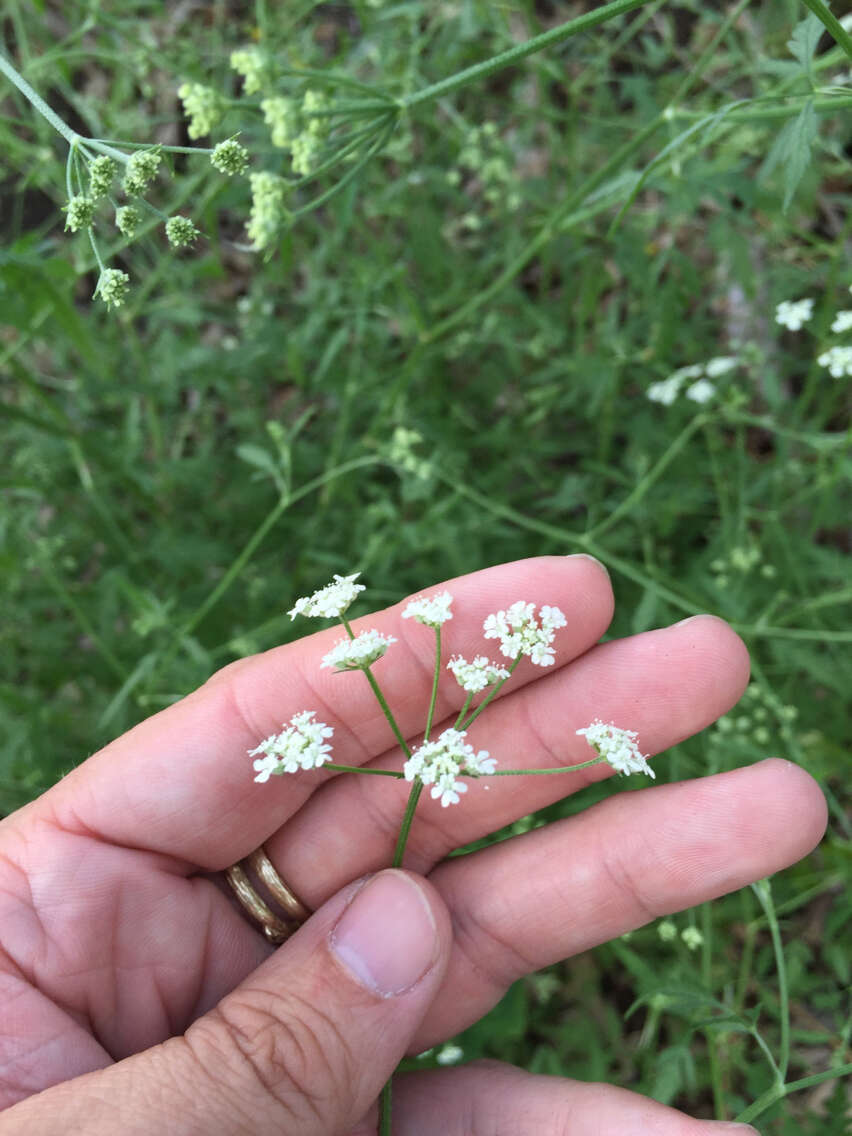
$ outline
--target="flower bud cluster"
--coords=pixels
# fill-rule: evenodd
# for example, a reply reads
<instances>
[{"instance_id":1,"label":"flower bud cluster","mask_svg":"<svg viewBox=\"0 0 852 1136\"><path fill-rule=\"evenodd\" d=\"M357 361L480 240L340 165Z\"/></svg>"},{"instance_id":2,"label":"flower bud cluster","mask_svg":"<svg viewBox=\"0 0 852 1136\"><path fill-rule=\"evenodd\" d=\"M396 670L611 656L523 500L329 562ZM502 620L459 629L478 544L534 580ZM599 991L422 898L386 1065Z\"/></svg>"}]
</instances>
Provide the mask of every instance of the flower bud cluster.
<instances>
[{"instance_id":1,"label":"flower bud cluster","mask_svg":"<svg viewBox=\"0 0 852 1136\"><path fill-rule=\"evenodd\" d=\"M107 268L102 271L97 284L94 295L100 297L109 308L121 306L125 301L129 288L129 275L121 270Z\"/></svg>"},{"instance_id":2,"label":"flower bud cluster","mask_svg":"<svg viewBox=\"0 0 852 1136\"><path fill-rule=\"evenodd\" d=\"M89 166L89 196L94 200L98 200L108 194L115 177L117 169L115 161L111 157L102 154L96 157Z\"/></svg>"},{"instance_id":3,"label":"flower bud cluster","mask_svg":"<svg viewBox=\"0 0 852 1136\"><path fill-rule=\"evenodd\" d=\"M66 215L65 230L75 232L83 228L87 228L92 224L96 204L92 197L85 195L76 195L71 197L64 208Z\"/></svg>"},{"instance_id":4,"label":"flower bud cluster","mask_svg":"<svg viewBox=\"0 0 852 1136\"><path fill-rule=\"evenodd\" d=\"M179 249L191 245L200 234L191 219L181 215L176 215L171 217L166 221L165 230L167 238L172 247Z\"/></svg>"},{"instance_id":5,"label":"flower bud cluster","mask_svg":"<svg viewBox=\"0 0 852 1136\"><path fill-rule=\"evenodd\" d=\"M131 156L126 167L123 183L124 192L129 196L135 196L144 193L156 176L162 160L162 156L159 146L155 148L135 151Z\"/></svg>"},{"instance_id":6,"label":"flower bud cluster","mask_svg":"<svg viewBox=\"0 0 852 1136\"><path fill-rule=\"evenodd\" d=\"M249 158L248 151L233 137L216 144L210 158L211 164L220 172L228 176L241 175L245 173L249 164Z\"/></svg>"},{"instance_id":7,"label":"flower bud cluster","mask_svg":"<svg viewBox=\"0 0 852 1136\"><path fill-rule=\"evenodd\" d=\"M184 106L184 113L188 120L187 135L194 140L208 135L221 119L224 111L224 105L222 97L215 89L196 82L185 82L178 88L177 93Z\"/></svg>"},{"instance_id":8,"label":"flower bud cluster","mask_svg":"<svg viewBox=\"0 0 852 1136\"><path fill-rule=\"evenodd\" d=\"M265 58L256 49L235 49L230 56L230 67L243 78L243 89L246 94L254 94L262 90L268 80L268 70Z\"/></svg>"},{"instance_id":9,"label":"flower bud cluster","mask_svg":"<svg viewBox=\"0 0 852 1136\"><path fill-rule=\"evenodd\" d=\"M250 174L252 197L250 217L247 226L247 234L254 249L260 251L270 246L275 239L287 214L285 203L286 184L283 179L267 171Z\"/></svg>"}]
</instances>

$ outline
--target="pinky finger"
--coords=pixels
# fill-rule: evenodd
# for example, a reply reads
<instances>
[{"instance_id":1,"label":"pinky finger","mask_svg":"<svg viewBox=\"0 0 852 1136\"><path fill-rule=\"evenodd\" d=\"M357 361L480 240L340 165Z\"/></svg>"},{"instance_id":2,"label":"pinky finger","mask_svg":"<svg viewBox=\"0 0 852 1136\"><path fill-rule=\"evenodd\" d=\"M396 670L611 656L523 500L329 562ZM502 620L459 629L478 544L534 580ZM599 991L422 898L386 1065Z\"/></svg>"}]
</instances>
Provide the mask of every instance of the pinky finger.
<instances>
[{"instance_id":1,"label":"pinky finger","mask_svg":"<svg viewBox=\"0 0 852 1136\"><path fill-rule=\"evenodd\" d=\"M411 1074L394 1079L393 1106L393 1136L516 1136L520 1133L535 1133L539 1136L623 1136L634 1133L653 1136L756 1136L756 1130L745 1124L697 1120L645 1097L614 1086L526 1073L512 1066L496 1062L479 1062L462 1067Z\"/></svg>"}]
</instances>

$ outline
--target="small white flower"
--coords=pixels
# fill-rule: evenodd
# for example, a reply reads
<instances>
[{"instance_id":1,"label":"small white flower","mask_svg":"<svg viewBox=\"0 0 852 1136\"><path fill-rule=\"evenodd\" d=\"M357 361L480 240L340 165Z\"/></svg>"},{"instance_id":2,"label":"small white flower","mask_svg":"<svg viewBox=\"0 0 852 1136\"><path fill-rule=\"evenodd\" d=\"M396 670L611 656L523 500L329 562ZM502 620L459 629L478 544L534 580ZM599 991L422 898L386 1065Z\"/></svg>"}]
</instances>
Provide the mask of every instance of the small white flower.
<instances>
[{"instance_id":1,"label":"small white flower","mask_svg":"<svg viewBox=\"0 0 852 1136\"><path fill-rule=\"evenodd\" d=\"M337 618L345 612L361 591L365 590L365 585L353 583L361 573L356 573L345 577L335 574L333 581L310 596L299 598L292 609L288 612L292 621L298 615L323 618Z\"/></svg>"},{"instance_id":2,"label":"small white flower","mask_svg":"<svg viewBox=\"0 0 852 1136\"><path fill-rule=\"evenodd\" d=\"M840 378L846 376L852 377L852 346L833 346L819 356L817 360L820 366L826 367L834 378Z\"/></svg>"},{"instance_id":3,"label":"small white flower","mask_svg":"<svg viewBox=\"0 0 852 1136\"><path fill-rule=\"evenodd\" d=\"M445 622L453 618L450 608L454 597L448 592L444 591L427 597L418 596L411 600L402 613L402 618L413 618L418 622L437 629Z\"/></svg>"},{"instance_id":4,"label":"small white flower","mask_svg":"<svg viewBox=\"0 0 852 1136\"><path fill-rule=\"evenodd\" d=\"M540 622L535 619L535 604L517 600L511 607L488 616L483 625L485 638L498 640L503 656L514 659L521 655L527 656L535 665L548 666L554 664L555 654L552 646L555 630L566 625L565 617L560 609L544 604L540 611Z\"/></svg>"},{"instance_id":5,"label":"small white flower","mask_svg":"<svg viewBox=\"0 0 852 1136\"><path fill-rule=\"evenodd\" d=\"M739 365L739 358L735 356L729 357L717 357L708 361L705 368L705 373L708 378L718 378L731 371Z\"/></svg>"},{"instance_id":6,"label":"small white flower","mask_svg":"<svg viewBox=\"0 0 852 1136\"><path fill-rule=\"evenodd\" d=\"M460 656L451 657L447 666L452 672L459 685L467 692L473 694L479 693L488 686L509 677L509 671L497 664L491 662L485 655L476 656L471 663Z\"/></svg>"},{"instance_id":7,"label":"small white flower","mask_svg":"<svg viewBox=\"0 0 852 1136\"><path fill-rule=\"evenodd\" d=\"M651 384L646 391L646 395L649 400L665 405L671 405L675 400L679 394L682 383L681 379L671 376L665 380Z\"/></svg>"},{"instance_id":8,"label":"small white flower","mask_svg":"<svg viewBox=\"0 0 852 1136\"><path fill-rule=\"evenodd\" d=\"M701 379L689 387L685 393L687 398L699 403L704 403L710 400L716 392L716 388L712 383L705 379Z\"/></svg>"},{"instance_id":9,"label":"small white flower","mask_svg":"<svg viewBox=\"0 0 852 1136\"><path fill-rule=\"evenodd\" d=\"M390 636L386 636L375 630L368 630L360 633L353 639L346 638L339 641L332 650L323 657L321 667L332 667L339 671L363 669L369 666L385 654L389 645L398 640Z\"/></svg>"},{"instance_id":10,"label":"small white flower","mask_svg":"<svg viewBox=\"0 0 852 1136\"><path fill-rule=\"evenodd\" d=\"M704 940L701 932L698 928L690 926L685 928L681 933L681 938L689 950L693 951L702 945Z\"/></svg>"},{"instance_id":11,"label":"small white flower","mask_svg":"<svg viewBox=\"0 0 852 1136\"><path fill-rule=\"evenodd\" d=\"M485 750L477 752L465 741L466 733L451 728L444 731L435 741L425 742L413 752L404 765L405 780L412 781L419 777L424 784L432 786L431 799L440 799L442 807L458 803L461 795L467 792L468 786L457 778L461 776L475 777L492 774L496 767L496 763Z\"/></svg>"},{"instance_id":12,"label":"small white flower","mask_svg":"<svg viewBox=\"0 0 852 1136\"><path fill-rule=\"evenodd\" d=\"M831 325L831 331L835 333L841 333L846 331L852 329L852 310L842 310L837 312L834 320Z\"/></svg>"},{"instance_id":13,"label":"small white flower","mask_svg":"<svg viewBox=\"0 0 852 1136\"><path fill-rule=\"evenodd\" d=\"M655 773L647 763L646 756L641 753L637 745L638 734L634 731L622 729L611 723L607 725L597 718L588 726L575 732L579 735L585 737L588 744L616 770L626 774L636 772L644 773L655 779Z\"/></svg>"},{"instance_id":14,"label":"small white flower","mask_svg":"<svg viewBox=\"0 0 852 1136\"><path fill-rule=\"evenodd\" d=\"M657 931L660 938L663 942L671 942L677 937L677 929L675 923L669 919L665 919L658 924Z\"/></svg>"},{"instance_id":15,"label":"small white flower","mask_svg":"<svg viewBox=\"0 0 852 1136\"><path fill-rule=\"evenodd\" d=\"M783 301L777 305L775 318L776 322L792 331L798 331L812 317L814 302L813 298L805 298L795 301Z\"/></svg>"},{"instance_id":16,"label":"small white flower","mask_svg":"<svg viewBox=\"0 0 852 1136\"><path fill-rule=\"evenodd\" d=\"M256 772L255 781L262 783L267 781L270 776L321 767L330 758L331 746L324 740L333 736L333 728L321 722L314 721L315 711L304 711L293 716L289 724L284 724L281 733L271 735L249 752L249 756L263 755L254 761L253 767Z\"/></svg>"},{"instance_id":17,"label":"small white flower","mask_svg":"<svg viewBox=\"0 0 852 1136\"><path fill-rule=\"evenodd\" d=\"M681 383L694 380L700 378L704 373L705 368L703 364L692 364L676 369L669 377L670 380L675 380Z\"/></svg>"},{"instance_id":18,"label":"small white flower","mask_svg":"<svg viewBox=\"0 0 852 1136\"><path fill-rule=\"evenodd\" d=\"M456 1064L463 1058L464 1052L462 1048L454 1044L445 1044L436 1055L435 1059L438 1064L444 1066Z\"/></svg>"}]
</instances>

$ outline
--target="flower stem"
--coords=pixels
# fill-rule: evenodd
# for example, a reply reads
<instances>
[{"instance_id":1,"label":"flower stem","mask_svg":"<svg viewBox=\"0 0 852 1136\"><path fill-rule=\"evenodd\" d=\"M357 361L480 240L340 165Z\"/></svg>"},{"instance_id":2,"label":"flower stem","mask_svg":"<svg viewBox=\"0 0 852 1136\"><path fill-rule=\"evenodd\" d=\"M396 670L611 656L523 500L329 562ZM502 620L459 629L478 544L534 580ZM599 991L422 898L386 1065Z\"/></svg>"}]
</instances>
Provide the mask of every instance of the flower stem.
<instances>
[{"instance_id":1,"label":"flower stem","mask_svg":"<svg viewBox=\"0 0 852 1136\"><path fill-rule=\"evenodd\" d=\"M436 703L440 674L441 652L441 627L439 625L434 628L436 639L435 662L432 687L424 734L424 742L428 740L432 725Z\"/></svg>"},{"instance_id":2,"label":"flower stem","mask_svg":"<svg viewBox=\"0 0 852 1136\"><path fill-rule=\"evenodd\" d=\"M399 833L393 857L391 866L396 868L401 866L416 807L422 791L423 783L418 776L412 785Z\"/></svg>"},{"instance_id":3,"label":"flower stem","mask_svg":"<svg viewBox=\"0 0 852 1136\"><path fill-rule=\"evenodd\" d=\"M73 145L80 140L80 136L67 125L23 77L1 51L0 54L0 70L18 89L31 104L53 128L65 138L69 145Z\"/></svg>"},{"instance_id":4,"label":"flower stem","mask_svg":"<svg viewBox=\"0 0 852 1136\"><path fill-rule=\"evenodd\" d=\"M770 931L776 963L779 991L779 1009L781 1036L778 1066L781 1083L785 1080L789 1064L790 1046L790 1013L785 960L778 922L772 897L770 881L765 879L751 885L752 890L756 896L765 914Z\"/></svg>"},{"instance_id":5,"label":"flower stem","mask_svg":"<svg viewBox=\"0 0 852 1136\"><path fill-rule=\"evenodd\" d=\"M473 722L493 699L502 687L509 679L523 657L519 655L512 661L507 676L496 683L491 689L487 695L466 721L459 728L466 731Z\"/></svg>"},{"instance_id":6,"label":"flower stem","mask_svg":"<svg viewBox=\"0 0 852 1136\"><path fill-rule=\"evenodd\" d=\"M575 772L605 762L604 758L600 756L582 763L571 766L554 768L540 769L526 769L496 770L491 774L486 774L489 776L545 775Z\"/></svg>"},{"instance_id":7,"label":"flower stem","mask_svg":"<svg viewBox=\"0 0 852 1136\"><path fill-rule=\"evenodd\" d=\"M649 0L615 0L577 18L532 38L482 62L474 65L401 99L401 105L408 109L439 98L515 64L528 56L559 43L572 36L639 7Z\"/></svg>"},{"instance_id":8,"label":"flower stem","mask_svg":"<svg viewBox=\"0 0 852 1136\"><path fill-rule=\"evenodd\" d=\"M406 757L410 759L411 751L405 739L369 666L361 668L370 685L377 700L390 726ZM350 639L354 639L355 635L347 618L341 614L341 622Z\"/></svg>"},{"instance_id":9,"label":"flower stem","mask_svg":"<svg viewBox=\"0 0 852 1136\"><path fill-rule=\"evenodd\" d=\"M404 775L401 771L358 767L351 766L334 763L324 763L322 768L338 772L345 772L369 775L373 775L389 777L397 779L403 779Z\"/></svg>"}]
</instances>

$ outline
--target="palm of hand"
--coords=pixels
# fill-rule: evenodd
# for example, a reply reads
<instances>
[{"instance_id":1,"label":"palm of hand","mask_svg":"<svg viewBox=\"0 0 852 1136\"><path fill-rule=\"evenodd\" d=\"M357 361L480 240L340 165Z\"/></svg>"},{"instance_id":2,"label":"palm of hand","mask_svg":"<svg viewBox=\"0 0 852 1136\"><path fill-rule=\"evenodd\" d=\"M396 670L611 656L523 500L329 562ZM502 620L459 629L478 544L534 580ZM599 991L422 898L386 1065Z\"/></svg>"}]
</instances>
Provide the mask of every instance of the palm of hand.
<instances>
[{"instance_id":1,"label":"palm of hand","mask_svg":"<svg viewBox=\"0 0 852 1136\"><path fill-rule=\"evenodd\" d=\"M180 1034L255 968L271 951L213 875L264 842L278 869L312 909L350 880L389 863L406 789L390 779L316 773L255 786L245 751L296 711L316 707L335 728L335 759L350 764L399 765L387 728L361 675L324 676L317 664L338 633L329 631L232 666L182 703L143 723L71 774L47 795L0 824L0 995L9 1025L0 1038L0 1106ZM703 780L617 796L574 818L461 859L444 860L450 850L607 774L601 769L549 778L509 778L474 787L459 807L442 810L429 801L416 819L406 865L432 878L454 917L454 948L444 985L415 1040L415 1052L457 1031L485 1012L516 977L657 917L741 886L803 855L822 831L822 799L805 775L781 762ZM659 751L708 724L735 703L747 678L747 659L737 638L714 618L595 646L611 617L612 597L603 572L585 558L553 557L501 566L452 582L458 616L450 628L452 650L470 656L480 650L483 615L519 597L558 604L570 614L555 668L541 678L527 666L477 725L476 741L513 766L566 765L588 756L574 730L597 716L639 729L644 750ZM400 606L363 621L409 642L382 664L382 684L407 737L417 737L431 677L429 640L399 618ZM447 675L443 676L436 722L451 718L462 698Z\"/></svg>"}]
</instances>

